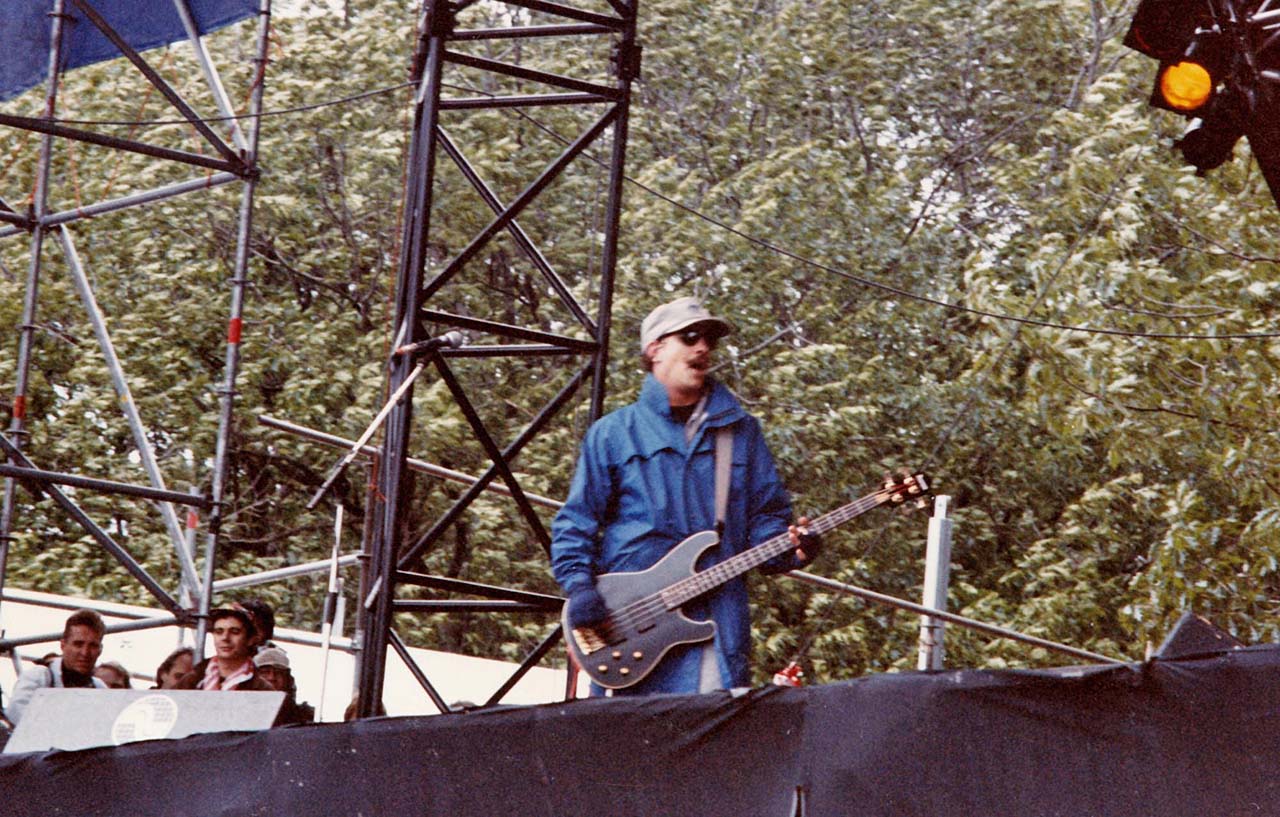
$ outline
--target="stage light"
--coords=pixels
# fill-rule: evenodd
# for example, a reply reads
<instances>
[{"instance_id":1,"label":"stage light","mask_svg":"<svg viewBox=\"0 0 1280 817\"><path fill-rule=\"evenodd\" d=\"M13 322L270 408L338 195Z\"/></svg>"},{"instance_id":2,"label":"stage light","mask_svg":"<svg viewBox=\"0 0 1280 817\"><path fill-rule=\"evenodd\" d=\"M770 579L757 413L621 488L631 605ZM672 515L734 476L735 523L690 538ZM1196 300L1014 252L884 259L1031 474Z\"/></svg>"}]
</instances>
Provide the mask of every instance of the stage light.
<instances>
[{"instance_id":1,"label":"stage light","mask_svg":"<svg viewBox=\"0 0 1280 817\"><path fill-rule=\"evenodd\" d=\"M1242 58L1245 31L1235 22L1242 17L1232 0L1140 0L1124 41L1125 45L1160 61L1149 103L1193 120L1183 137L1173 144L1200 175L1230 160L1236 144L1256 118L1257 96L1249 59Z\"/></svg>"},{"instance_id":2,"label":"stage light","mask_svg":"<svg viewBox=\"0 0 1280 817\"><path fill-rule=\"evenodd\" d=\"M1190 113L1202 109L1213 96L1214 88L1213 78L1206 67L1191 60L1162 65L1158 78L1157 90L1163 103L1177 112Z\"/></svg>"}]
</instances>

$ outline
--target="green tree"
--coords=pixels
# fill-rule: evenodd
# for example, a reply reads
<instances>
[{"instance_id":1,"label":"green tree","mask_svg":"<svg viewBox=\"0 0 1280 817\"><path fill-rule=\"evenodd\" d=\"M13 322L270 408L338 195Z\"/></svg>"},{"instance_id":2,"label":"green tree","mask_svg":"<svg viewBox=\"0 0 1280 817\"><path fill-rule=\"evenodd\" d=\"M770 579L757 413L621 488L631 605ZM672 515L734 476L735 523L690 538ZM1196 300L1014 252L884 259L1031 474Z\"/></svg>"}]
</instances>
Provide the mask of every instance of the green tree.
<instances>
[{"instance_id":1,"label":"green tree","mask_svg":"<svg viewBox=\"0 0 1280 817\"><path fill-rule=\"evenodd\" d=\"M884 471L923 468L954 502L953 609L1098 652L1137 659L1191 608L1251 641L1275 639L1277 460L1272 404L1280 344L1257 336L1275 324L1275 206L1248 153L1199 179L1167 149L1180 123L1145 106L1151 66L1120 46L1133 4L764 2L656 0L641 5L642 76L632 113L608 401L614 407L635 397L638 323L651 306L675 293L700 295L737 324L718 373L762 419L798 510L813 516L876 488ZM222 574L321 558L330 547L330 515L303 509L338 453L258 426L261 413L355 438L382 403L412 89L398 86L408 75L417 12L404 0L351 0L339 16L306 4L277 17L264 118L263 167ZM74 227L170 482L206 485L213 445L237 191L229 187ZM130 439L57 253L49 249L38 324L29 449L42 466L139 482ZM825 680L914 665L916 618L785 580L756 582L760 678L802 651L814 677ZM500 198L509 201L593 114L551 107L448 115L442 126ZM420 560L423 571L553 593L541 546L506 499L480 500ZM520 219L579 298L594 303L605 145L598 146ZM434 297L432 308L552 331L573 331L538 271L502 236ZM815 571L912 600L919 597L926 517L877 511L833 534ZM54 508L24 500L9 580L40 590L138 594ZM509 441L567 377L564 360L454 362L494 436ZM54 168L57 207L184 176L161 162L61 146ZM409 619L399 625L416 643L514 657L546 634L545 618L476 615ZM444 386L431 377L416 392L414 455L467 473L488 463ZM63 101L78 117L115 121L149 117L159 106L116 62L68 74ZM515 463L527 488L556 499L566 492L587 410L578 402ZM431 219L433 271L492 216L443 157ZM151 569L176 576L164 532L144 506L77 495ZM546 39L459 44L474 53L567 73L607 63L605 37L587 46ZM953 666L1045 665L1064 658L949 628ZM405 537L415 541L460 494L458 485L417 478ZM0 323L17 329L27 259L13 241L0 244ZM315 623L321 595L318 578L272 590L286 623ZM23 135L3 136L0 185L27 190L34 153ZM446 93L467 97L529 90L520 82L464 71L448 75ZM354 543L363 523L366 477L357 467L335 488ZM242 30L209 38L236 88L248 85ZM537 12L476 3L465 14L474 27L537 23ZM161 59L168 76L194 94L198 73L179 47ZM161 124L149 134L189 148L188 129ZM13 356L1 356L0 375L13 382ZM34 94L5 107L35 111Z\"/></svg>"}]
</instances>

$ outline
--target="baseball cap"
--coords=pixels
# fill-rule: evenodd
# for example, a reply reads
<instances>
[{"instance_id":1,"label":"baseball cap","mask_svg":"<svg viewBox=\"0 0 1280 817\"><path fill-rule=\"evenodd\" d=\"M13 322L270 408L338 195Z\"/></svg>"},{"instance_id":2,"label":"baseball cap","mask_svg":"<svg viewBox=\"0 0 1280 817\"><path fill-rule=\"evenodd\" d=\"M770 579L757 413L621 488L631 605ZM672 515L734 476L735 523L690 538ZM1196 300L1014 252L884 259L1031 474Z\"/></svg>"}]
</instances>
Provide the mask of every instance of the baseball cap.
<instances>
[{"instance_id":1,"label":"baseball cap","mask_svg":"<svg viewBox=\"0 0 1280 817\"><path fill-rule=\"evenodd\" d=\"M283 650L279 648L272 647L260 650L254 657L253 661L256 667L277 667L288 669L290 665L287 655Z\"/></svg>"},{"instance_id":2,"label":"baseball cap","mask_svg":"<svg viewBox=\"0 0 1280 817\"><path fill-rule=\"evenodd\" d=\"M719 332L719 337L734 332L734 326L724 319L711 315L695 297L683 297L654 308L641 324L641 347L642 351L652 342L666 335L678 332L696 324L712 324Z\"/></svg>"}]
</instances>

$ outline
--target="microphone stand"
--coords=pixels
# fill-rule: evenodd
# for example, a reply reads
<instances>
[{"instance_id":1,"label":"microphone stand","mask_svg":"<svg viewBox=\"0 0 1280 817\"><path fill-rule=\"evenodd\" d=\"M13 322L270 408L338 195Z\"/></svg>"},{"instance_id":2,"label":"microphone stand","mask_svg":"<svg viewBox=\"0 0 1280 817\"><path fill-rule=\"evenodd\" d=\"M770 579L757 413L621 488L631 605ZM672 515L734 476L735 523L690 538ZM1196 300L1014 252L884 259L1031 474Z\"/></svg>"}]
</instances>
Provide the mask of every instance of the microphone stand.
<instances>
[{"instance_id":1,"label":"microphone stand","mask_svg":"<svg viewBox=\"0 0 1280 817\"><path fill-rule=\"evenodd\" d=\"M376 431L396 404L425 368L426 361L417 364L404 381L389 398L370 425L345 455L330 471L321 487L306 505L306 510L313 510L327 491L353 460ZM455 330L438 337L397 347L392 355L396 356L408 354L413 356L424 355L428 353L438 354L438 350L443 347L458 348L465 340L463 333Z\"/></svg>"},{"instance_id":2,"label":"microphone stand","mask_svg":"<svg viewBox=\"0 0 1280 817\"><path fill-rule=\"evenodd\" d=\"M321 487L306 505L306 510L313 510L324 495L346 468L359 454L361 449L373 435L396 404L425 368L426 361L417 364L404 381L389 398L369 426L352 447L330 471Z\"/></svg>"}]
</instances>

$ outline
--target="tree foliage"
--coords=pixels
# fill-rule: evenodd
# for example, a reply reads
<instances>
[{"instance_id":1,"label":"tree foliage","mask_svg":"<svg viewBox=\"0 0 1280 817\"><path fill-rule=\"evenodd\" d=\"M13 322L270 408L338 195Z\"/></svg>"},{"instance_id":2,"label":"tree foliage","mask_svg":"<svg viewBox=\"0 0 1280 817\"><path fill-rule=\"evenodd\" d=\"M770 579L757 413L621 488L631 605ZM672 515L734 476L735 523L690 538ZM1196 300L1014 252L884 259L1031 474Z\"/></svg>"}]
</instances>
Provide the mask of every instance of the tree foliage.
<instances>
[{"instance_id":1,"label":"tree foliage","mask_svg":"<svg viewBox=\"0 0 1280 817\"><path fill-rule=\"evenodd\" d=\"M610 405L627 402L636 392L635 339L642 314L669 294L699 294L738 325L718 373L761 418L799 511L812 516L874 489L885 471L923 468L954 502L953 610L1117 657L1139 658L1190 608L1251 641L1275 639L1279 510L1273 410L1280 345L1266 337L1280 298L1274 279L1276 207L1247 150L1207 178L1196 178L1168 149L1179 122L1144 106L1151 67L1119 45L1133 4L1025 0L881 3L651 0L642 5L643 82L636 86L614 316ZM323 558L330 545L330 516L303 510L337 453L258 426L258 413L355 438L382 403L412 89L405 88L416 14L405 0L350 0L339 13L308 2L277 15L266 97L262 163L222 574ZM72 227L170 485L209 484L239 190L231 186ZM42 467L141 482L130 437L59 254L48 247L36 329L28 449ZM821 680L914 665L917 618L784 580L755 582L761 677L800 652ZM505 499L481 499L422 558L427 572L554 593L541 544ZM564 109L453 116L442 125L501 199L510 200L590 117ZM46 591L140 595L59 511L24 494L6 581ZM510 240L496 239L430 305L438 310L572 333L554 294ZM520 220L581 300L594 303L604 171L586 157ZM926 516L877 512L833 534L817 572L912 600L920 594ZM508 442L566 379L565 361L455 362L487 425ZM54 155L55 208L180 177L162 163L81 146ZM547 633L545 619L476 615L404 620L402 628L426 645L514 658ZM467 473L483 471L488 461L441 382L424 382L415 399L414 455ZM62 103L83 120L142 120L158 107L117 62L68 74ZM527 489L558 499L568 486L586 407L575 403L516 462ZM143 562L167 578L177 574L164 532L148 507L81 493L76 497ZM432 217L432 262L436 269L491 215L442 156ZM950 628L953 666L1061 664L1063 658ZM534 45L480 41L475 52L561 72L604 59L554 40ZM19 326L28 249L12 237L0 245L0 326ZM0 141L0 184L16 202L34 174L34 142L10 131ZM456 484L416 479L407 538L419 537L462 491ZM285 623L314 624L322 595L319 580L300 579L275 594ZM239 88L252 76L244 32L233 29L209 39ZM348 510L348 541L359 539L367 477L355 468L333 494ZM177 46L161 60L174 83L197 94L198 72ZM470 9L479 25L527 24L529 13L490 3ZM487 77L452 74L447 94L507 93ZM183 127L158 125L154 137L191 145ZM0 356L2 382L14 383L15 355ZM34 93L6 105L19 113L38 108ZM316 107L377 88L384 93Z\"/></svg>"}]
</instances>

